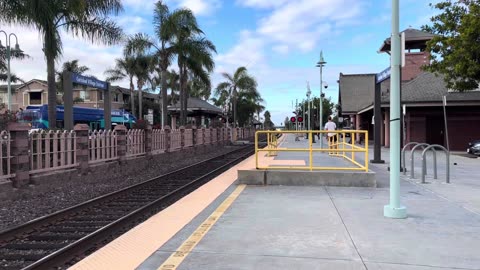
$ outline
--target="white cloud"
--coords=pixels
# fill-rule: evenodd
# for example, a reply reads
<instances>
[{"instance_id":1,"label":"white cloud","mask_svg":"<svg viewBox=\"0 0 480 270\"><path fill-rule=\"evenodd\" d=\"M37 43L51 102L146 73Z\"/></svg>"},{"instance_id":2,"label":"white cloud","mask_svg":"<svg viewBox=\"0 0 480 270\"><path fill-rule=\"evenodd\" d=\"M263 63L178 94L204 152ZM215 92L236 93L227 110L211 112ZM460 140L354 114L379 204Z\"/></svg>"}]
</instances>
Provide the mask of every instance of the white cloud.
<instances>
[{"instance_id":1,"label":"white cloud","mask_svg":"<svg viewBox=\"0 0 480 270\"><path fill-rule=\"evenodd\" d=\"M78 59L80 64L90 68L88 74L93 75L100 79L105 79L103 72L108 68L114 66L115 57L121 57L121 46L108 46L91 43L82 39L75 38L69 34L61 33L63 47L63 56L58 59L56 63L56 69L60 69L63 62ZM9 33L13 32L17 34L19 40L19 44L22 50L32 58L21 60L12 60L11 65L11 69L13 73L25 80L36 79L41 79L46 80L47 77L45 57L42 50L42 41L37 31L33 29L29 29L17 26L2 26L2 29ZM124 86L128 86L125 80L116 84Z\"/></svg>"},{"instance_id":2,"label":"white cloud","mask_svg":"<svg viewBox=\"0 0 480 270\"><path fill-rule=\"evenodd\" d=\"M237 4L242 5L247 7L260 8L272 8L281 6L287 2L289 0L237 0Z\"/></svg>"},{"instance_id":3,"label":"white cloud","mask_svg":"<svg viewBox=\"0 0 480 270\"><path fill-rule=\"evenodd\" d=\"M238 44L225 53L218 55L216 59L217 66L216 73L213 78L214 85L221 81L218 72L232 73L237 67L251 63L248 68L250 73L255 75L259 84L258 88L265 100L273 102L267 105L268 110L272 113L272 118L275 123L281 123L290 112L290 103L297 97L301 97L305 94L299 95L299 91L306 91L306 80L311 79L310 83L313 93L319 89L318 69L312 68L290 68L274 67L268 64L267 52L272 51L285 57L290 53L306 53L318 48L319 40L327 40L341 32L343 28L357 22L365 7L363 1L357 0L318 0L314 1L308 0L238 0L237 4L247 7L268 10L268 14L257 22L257 28L253 30L245 30L240 33ZM329 81L331 85L326 93L328 97L330 90L334 99L338 95L336 81L340 72L365 72L365 67L348 66L336 67L330 66L328 71L324 73L324 80Z\"/></svg>"},{"instance_id":4,"label":"white cloud","mask_svg":"<svg viewBox=\"0 0 480 270\"><path fill-rule=\"evenodd\" d=\"M194 12L194 14L202 16L203 15L209 15L213 14L213 12L221 6L221 2L218 0L175 0L180 7L186 7L190 9Z\"/></svg>"},{"instance_id":5,"label":"white cloud","mask_svg":"<svg viewBox=\"0 0 480 270\"><path fill-rule=\"evenodd\" d=\"M289 46L287 45L277 45L272 48L272 50L280 54L287 54L289 51Z\"/></svg>"},{"instance_id":6,"label":"white cloud","mask_svg":"<svg viewBox=\"0 0 480 270\"><path fill-rule=\"evenodd\" d=\"M172 11L177 8L184 7L191 9L196 15L201 16L205 16L212 15L217 9L221 7L221 0L167 0L163 2L168 5L170 10ZM130 12L148 14L153 14L154 5L159 0L123 0L124 9Z\"/></svg>"}]
</instances>

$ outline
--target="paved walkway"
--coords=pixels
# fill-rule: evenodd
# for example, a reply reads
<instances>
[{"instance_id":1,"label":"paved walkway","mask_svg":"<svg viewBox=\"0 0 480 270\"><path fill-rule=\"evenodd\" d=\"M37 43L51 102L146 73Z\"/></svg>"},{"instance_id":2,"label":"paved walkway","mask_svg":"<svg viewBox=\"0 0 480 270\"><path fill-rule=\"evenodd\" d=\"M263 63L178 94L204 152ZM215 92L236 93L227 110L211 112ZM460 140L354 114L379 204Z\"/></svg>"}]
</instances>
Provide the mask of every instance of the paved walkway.
<instances>
[{"instance_id":1,"label":"paved walkway","mask_svg":"<svg viewBox=\"0 0 480 270\"><path fill-rule=\"evenodd\" d=\"M441 159L439 154L439 180L433 180L429 172L428 184L420 184L418 180L402 176L401 187L401 201L407 208L408 218L397 220L383 217L383 206L389 202L388 178L388 149L382 149L382 158L386 160L387 164L374 164L369 167L377 173L378 188L303 187L281 186L249 186L245 188L230 184L235 180L237 168L233 168L223 175L158 214L75 266L74 269L113 269L138 269L221 270L320 269L428 270L439 269L480 269L480 176L480 159L472 159L460 156L452 156L451 184L446 184L442 174ZM253 156L239 165L246 168L254 166Z\"/></svg>"},{"instance_id":2,"label":"paved walkway","mask_svg":"<svg viewBox=\"0 0 480 270\"><path fill-rule=\"evenodd\" d=\"M397 270L466 269L480 269L480 195L480 178L471 176L480 173L480 160L452 155L452 162L458 163L452 171L452 184L445 184L439 172L439 180L429 180L430 184L421 184L402 176L401 202L407 207L408 218L400 221L383 217L383 205L388 204L389 188L290 187L274 186L260 187L248 186L195 246L185 257L177 269L387 269ZM236 187L232 186L220 197L140 266L141 270L156 269L166 261L203 223ZM377 179L388 184L388 164L375 165L371 168L377 172ZM383 149L385 155L389 149Z\"/></svg>"}]
</instances>

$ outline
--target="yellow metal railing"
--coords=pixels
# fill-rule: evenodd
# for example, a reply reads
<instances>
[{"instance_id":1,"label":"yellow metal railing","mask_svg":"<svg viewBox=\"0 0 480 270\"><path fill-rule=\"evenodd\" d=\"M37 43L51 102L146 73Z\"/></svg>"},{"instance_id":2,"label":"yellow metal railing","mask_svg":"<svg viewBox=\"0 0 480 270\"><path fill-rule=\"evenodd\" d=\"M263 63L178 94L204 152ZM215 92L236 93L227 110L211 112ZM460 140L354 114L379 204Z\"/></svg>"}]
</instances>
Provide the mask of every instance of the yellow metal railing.
<instances>
[{"instance_id":1,"label":"yellow metal railing","mask_svg":"<svg viewBox=\"0 0 480 270\"><path fill-rule=\"evenodd\" d=\"M270 149L267 153L268 156L277 156L277 152L276 150L278 147L278 136L277 138L278 133L274 132L270 133L267 133L267 149Z\"/></svg>"},{"instance_id":2,"label":"yellow metal railing","mask_svg":"<svg viewBox=\"0 0 480 270\"><path fill-rule=\"evenodd\" d=\"M368 131L364 130L356 130L314 131L280 131L257 131L255 134L255 156L256 168L265 170L278 169L309 170L355 170L368 172ZM309 153L308 164L304 166L259 166L259 152L267 152L266 157L277 156L279 152L305 152ZM325 152L332 157L341 157L355 166L353 167L330 167L314 166L313 161L313 152ZM308 134L308 148L279 148L278 136L287 134ZM328 148L314 148L312 138L316 134L323 136L327 136L327 143ZM259 141L258 139L260 134L267 134L267 145L264 149L258 146ZM355 144L355 139L359 136L365 136L362 140L366 143L363 147ZM363 164L356 160L355 153L364 153L364 160ZM350 135L350 141L347 143L347 135ZM328 137L328 133L335 134L332 136Z\"/></svg>"}]
</instances>

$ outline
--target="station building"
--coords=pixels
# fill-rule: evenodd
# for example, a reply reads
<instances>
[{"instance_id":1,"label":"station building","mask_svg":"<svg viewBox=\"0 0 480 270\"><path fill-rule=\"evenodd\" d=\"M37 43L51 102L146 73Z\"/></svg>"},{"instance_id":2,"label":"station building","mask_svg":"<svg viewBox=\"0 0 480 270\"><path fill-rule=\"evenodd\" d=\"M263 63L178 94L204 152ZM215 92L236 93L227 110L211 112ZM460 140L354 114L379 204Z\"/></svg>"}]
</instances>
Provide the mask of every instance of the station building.
<instances>
[{"instance_id":1,"label":"station building","mask_svg":"<svg viewBox=\"0 0 480 270\"><path fill-rule=\"evenodd\" d=\"M480 139L480 89L466 92L460 92L448 89L441 75L423 71L421 67L429 64L430 54L425 50L427 42L433 38L432 34L409 28L404 31L406 43L405 64L401 72L401 99L402 111L404 115L403 128L404 139L403 144L410 142L422 142L447 146L446 139L445 121L443 107L443 97L446 96L446 114L450 151L466 151L468 142ZM376 85L376 74L339 74L339 101L342 111L342 116L346 119L347 125L351 125L356 129L362 129L369 130L372 140L374 127L373 123L374 107L374 100ZM390 147L390 78L380 84L382 116L381 144L386 147ZM390 52L390 39L386 39L380 48L380 52Z\"/></svg>"}]
</instances>

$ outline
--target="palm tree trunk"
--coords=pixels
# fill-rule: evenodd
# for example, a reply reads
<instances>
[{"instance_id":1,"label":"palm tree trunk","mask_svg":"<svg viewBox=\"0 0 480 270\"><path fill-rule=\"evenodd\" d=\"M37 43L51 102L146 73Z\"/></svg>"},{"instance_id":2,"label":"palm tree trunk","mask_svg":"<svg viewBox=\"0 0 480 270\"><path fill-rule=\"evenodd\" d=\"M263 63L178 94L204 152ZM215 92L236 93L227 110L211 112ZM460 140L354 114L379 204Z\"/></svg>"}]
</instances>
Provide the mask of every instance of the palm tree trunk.
<instances>
[{"instance_id":1,"label":"palm tree trunk","mask_svg":"<svg viewBox=\"0 0 480 270\"><path fill-rule=\"evenodd\" d=\"M139 119L143 120L143 99L142 92L143 82L140 80L139 79L137 86L138 86L139 104Z\"/></svg>"},{"instance_id":2,"label":"palm tree trunk","mask_svg":"<svg viewBox=\"0 0 480 270\"><path fill-rule=\"evenodd\" d=\"M180 125L183 126L184 124L183 120L184 118L185 110L184 112L184 108L183 97L184 99L183 92L184 91L183 84L183 70L181 61L179 61L179 70L180 96Z\"/></svg>"},{"instance_id":3,"label":"palm tree trunk","mask_svg":"<svg viewBox=\"0 0 480 270\"><path fill-rule=\"evenodd\" d=\"M183 84L183 95L184 95L183 99L184 117L183 122L184 124L182 125L186 125L187 124L188 106L188 100L187 81L187 70L185 66L183 74L184 75Z\"/></svg>"},{"instance_id":4,"label":"palm tree trunk","mask_svg":"<svg viewBox=\"0 0 480 270\"><path fill-rule=\"evenodd\" d=\"M135 99L134 94L134 86L132 78L130 78L130 97L131 109L131 113L134 117L136 115L135 112L135 103L134 105L135 100L133 99Z\"/></svg>"},{"instance_id":5,"label":"palm tree trunk","mask_svg":"<svg viewBox=\"0 0 480 270\"><path fill-rule=\"evenodd\" d=\"M162 98L162 109L161 107L162 113L162 125L163 125L167 124L165 123L168 118L167 116L168 110L167 97L168 99L167 90L167 82L166 78L167 74L167 70L162 68L161 75L161 88L162 94L161 92Z\"/></svg>"},{"instance_id":6,"label":"palm tree trunk","mask_svg":"<svg viewBox=\"0 0 480 270\"><path fill-rule=\"evenodd\" d=\"M234 115L234 122L233 124L235 129L237 126L237 93L235 89L234 88L233 97L233 105L234 109L233 107Z\"/></svg>"},{"instance_id":7,"label":"palm tree trunk","mask_svg":"<svg viewBox=\"0 0 480 270\"><path fill-rule=\"evenodd\" d=\"M55 63L53 57L48 57L47 55L47 74L48 96L48 124L49 122L48 128L51 129L56 129L57 125L56 124L56 113L57 99L56 94L55 71Z\"/></svg>"}]
</instances>

